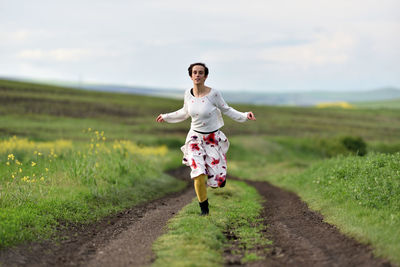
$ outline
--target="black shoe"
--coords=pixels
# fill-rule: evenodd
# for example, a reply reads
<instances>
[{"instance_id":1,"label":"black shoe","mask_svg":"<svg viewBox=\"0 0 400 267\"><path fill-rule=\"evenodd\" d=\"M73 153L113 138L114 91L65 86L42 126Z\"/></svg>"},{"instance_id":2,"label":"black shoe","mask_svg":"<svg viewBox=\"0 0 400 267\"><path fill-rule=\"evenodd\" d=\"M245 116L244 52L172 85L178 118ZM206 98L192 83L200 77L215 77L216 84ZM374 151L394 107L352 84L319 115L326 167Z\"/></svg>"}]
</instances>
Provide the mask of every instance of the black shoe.
<instances>
[{"instance_id":1,"label":"black shoe","mask_svg":"<svg viewBox=\"0 0 400 267\"><path fill-rule=\"evenodd\" d=\"M208 215L209 213L208 203L208 199L202 202L199 202L199 203L201 210L201 214L200 214L201 216Z\"/></svg>"}]
</instances>

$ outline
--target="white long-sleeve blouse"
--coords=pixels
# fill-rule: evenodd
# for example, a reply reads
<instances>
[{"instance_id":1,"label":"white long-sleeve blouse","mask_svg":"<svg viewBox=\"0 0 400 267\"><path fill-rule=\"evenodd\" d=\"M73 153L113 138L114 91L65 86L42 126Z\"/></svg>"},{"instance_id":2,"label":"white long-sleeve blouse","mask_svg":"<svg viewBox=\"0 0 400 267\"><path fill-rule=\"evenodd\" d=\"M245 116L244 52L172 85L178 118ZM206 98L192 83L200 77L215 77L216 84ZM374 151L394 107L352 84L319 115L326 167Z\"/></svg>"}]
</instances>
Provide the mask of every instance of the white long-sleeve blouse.
<instances>
[{"instance_id":1,"label":"white long-sleeve blouse","mask_svg":"<svg viewBox=\"0 0 400 267\"><path fill-rule=\"evenodd\" d=\"M211 88L210 92L206 95L202 97L196 97L191 93L191 89L186 90L184 96L184 104L182 108L174 112L163 114L162 115L163 120L170 123L177 123L186 120L189 116L192 118L191 125L191 129L200 132L211 132L217 130L223 126L224 122L222 118L221 112L238 122L245 122L247 119L247 112L240 112L229 106L222 97L218 90Z\"/></svg>"}]
</instances>

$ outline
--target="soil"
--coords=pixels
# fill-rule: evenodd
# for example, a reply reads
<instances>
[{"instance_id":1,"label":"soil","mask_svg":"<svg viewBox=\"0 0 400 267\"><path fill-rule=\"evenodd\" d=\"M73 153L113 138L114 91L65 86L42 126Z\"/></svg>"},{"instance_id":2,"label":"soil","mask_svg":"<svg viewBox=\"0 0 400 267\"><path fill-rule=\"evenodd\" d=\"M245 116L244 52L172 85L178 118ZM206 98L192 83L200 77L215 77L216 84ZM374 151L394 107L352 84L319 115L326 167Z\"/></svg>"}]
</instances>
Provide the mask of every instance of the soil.
<instances>
[{"instance_id":1,"label":"soil","mask_svg":"<svg viewBox=\"0 0 400 267\"><path fill-rule=\"evenodd\" d=\"M195 196L192 184L188 183L186 189L181 192L172 194L162 198L127 210L90 225L79 225L71 226L66 230L60 231L56 239L28 244L5 250L0 251L0 266L140 266L152 264L155 257L151 249L152 244L158 236L164 233L167 220L173 216L183 207L192 201ZM265 260L244 264L248 266L392 266L388 260L374 258L371 248L341 234L335 227L324 222L321 215L308 209L306 204L294 194L278 188L266 182L246 182L256 188L265 199L262 215L264 222L268 227L264 233L268 239L273 240L273 245L269 246ZM225 252L226 264L230 266L240 265L240 261L227 248ZM189 168L180 168L169 173L179 179L188 180ZM228 240L237 242L237 237L227 234ZM232 243L232 251L236 244ZM265 251L265 247L258 250Z\"/></svg>"}]
</instances>

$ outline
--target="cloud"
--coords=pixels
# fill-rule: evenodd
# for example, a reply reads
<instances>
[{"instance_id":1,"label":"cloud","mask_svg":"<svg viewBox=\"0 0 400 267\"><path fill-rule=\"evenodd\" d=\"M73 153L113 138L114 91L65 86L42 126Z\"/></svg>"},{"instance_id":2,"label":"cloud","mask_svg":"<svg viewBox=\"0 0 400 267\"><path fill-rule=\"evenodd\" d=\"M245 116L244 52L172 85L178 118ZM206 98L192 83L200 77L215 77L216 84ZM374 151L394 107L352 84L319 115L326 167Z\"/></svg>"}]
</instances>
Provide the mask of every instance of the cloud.
<instances>
[{"instance_id":1,"label":"cloud","mask_svg":"<svg viewBox=\"0 0 400 267\"><path fill-rule=\"evenodd\" d=\"M352 50L356 47L357 41L354 37L345 33L339 32L330 35L326 34L317 34L315 37L315 41L310 43L291 46L277 47L267 48L262 51L260 57L265 61L270 62L274 62L277 64L292 64L306 68L316 66L321 66L331 64L344 64L349 60Z\"/></svg>"},{"instance_id":2,"label":"cloud","mask_svg":"<svg viewBox=\"0 0 400 267\"><path fill-rule=\"evenodd\" d=\"M344 32L338 32L333 34L325 33L320 33L316 34L307 41L288 40L284 41L278 39L259 45L255 44L255 48L254 45L231 48L212 49L202 54L202 58L208 61L221 63L254 62L262 62L271 65L282 65L284 69L290 68L307 68L332 64L338 65L346 63L350 57L357 44L356 38Z\"/></svg>"},{"instance_id":3,"label":"cloud","mask_svg":"<svg viewBox=\"0 0 400 267\"><path fill-rule=\"evenodd\" d=\"M1 45L5 45L9 44L10 45L23 44L27 42L35 35L43 35L45 31L41 30L32 30L24 28L21 28L14 31L7 29L1 29L0 27Z\"/></svg>"},{"instance_id":4,"label":"cloud","mask_svg":"<svg viewBox=\"0 0 400 267\"><path fill-rule=\"evenodd\" d=\"M17 55L18 59L38 60L42 60L63 61L78 61L85 57L92 55L90 51L82 49L67 49L61 48L59 49L48 50L36 49L28 49L20 51Z\"/></svg>"},{"instance_id":5,"label":"cloud","mask_svg":"<svg viewBox=\"0 0 400 267\"><path fill-rule=\"evenodd\" d=\"M75 62L92 58L97 59L100 57L115 57L119 55L118 51L95 50L78 48L59 48L57 49L46 50L40 49L26 49L21 51L17 53L17 58L24 60L44 60L66 62Z\"/></svg>"},{"instance_id":6,"label":"cloud","mask_svg":"<svg viewBox=\"0 0 400 267\"><path fill-rule=\"evenodd\" d=\"M218 84L233 89L246 87L249 82L252 89L262 90L269 84L283 88L340 86L349 88L359 86L361 79L366 85L385 84L400 85L397 63L400 59L400 22L398 14L400 4L399 0L304 0L300 1L290 0L275 1L255 0L251 1L239 0L202 1L160 0L141 1L137 0L97 1L52 1L2 0L0 6L0 74L17 70L18 75L32 74L31 69L20 65L29 63L32 69L43 68L37 75L45 76L47 70L49 77L71 72L80 73L84 76L104 82L116 82L165 87L176 87L187 83L187 77L181 73L192 61L204 61L215 70L210 77ZM153 74L163 63L168 65L161 73Z\"/></svg>"},{"instance_id":7,"label":"cloud","mask_svg":"<svg viewBox=\"0 0 400 267\"><path fill-rule=\"evenodd\" d=\"M3 35L3 38L7 40L8 38L11 41L25 41L29 38L30 34L28 31L24 30L19 30L15 32L7 33L10 35L6 36Z\"/></svg>"}]
</instances>

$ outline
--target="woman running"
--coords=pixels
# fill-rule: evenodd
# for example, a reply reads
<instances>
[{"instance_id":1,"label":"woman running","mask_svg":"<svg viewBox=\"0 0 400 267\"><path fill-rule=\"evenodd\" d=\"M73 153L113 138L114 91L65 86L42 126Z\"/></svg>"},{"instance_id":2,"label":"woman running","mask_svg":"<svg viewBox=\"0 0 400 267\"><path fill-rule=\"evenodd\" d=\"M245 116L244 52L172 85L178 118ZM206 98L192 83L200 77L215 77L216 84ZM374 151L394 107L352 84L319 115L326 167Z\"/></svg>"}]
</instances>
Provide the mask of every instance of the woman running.
<instances>
[{"instance_id":1,"label":"woman running","mask_svg":"<svg viewBox=\"0 0 400 267\"><path fill-rule=\"evenodd\" d=\"M183 159L182 163L191 167L191 177L194 181L194 186L201 210L201 215L205 215L209 214L208 202L206 184L213 188L224 187L226 182L227 165L226 156L229 146L229 141L222 131L218 130L224 125L221 112L226 115L239 122L244 122L248 120L257 120L252 112L240 112L228 106L222 97L219 91L204 84L210 72L204 63L192 63L188 69L189 75L193 82L193 88L186 91L184 95L184 103L182 108L174 112L159 115L155 121L162 122L177 123L185 120L190 116L192 120L190 129L187 136L185 144L181 148L183 155Z\"/></svg>"}]
</instances>

